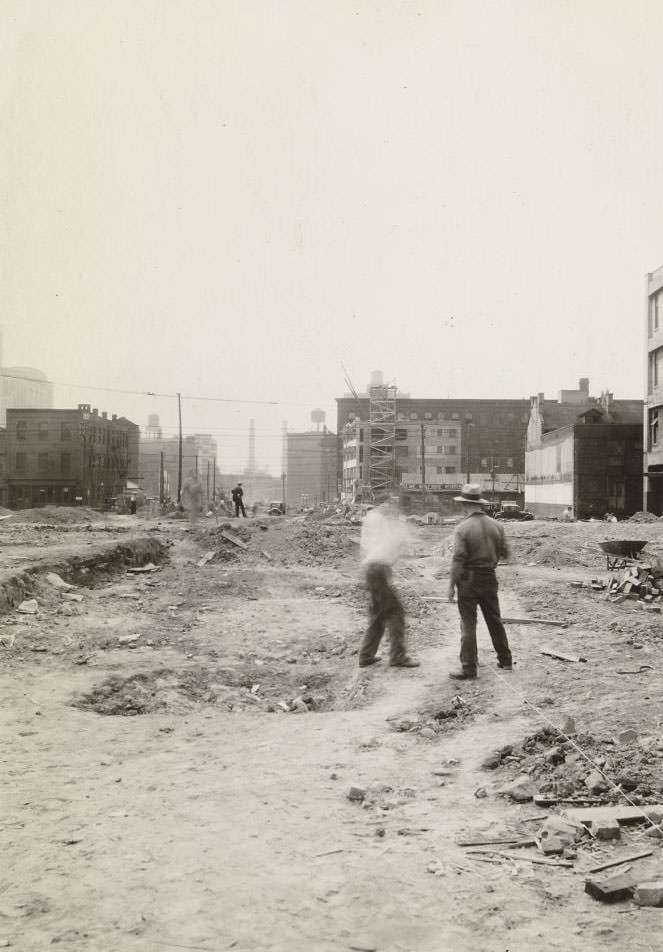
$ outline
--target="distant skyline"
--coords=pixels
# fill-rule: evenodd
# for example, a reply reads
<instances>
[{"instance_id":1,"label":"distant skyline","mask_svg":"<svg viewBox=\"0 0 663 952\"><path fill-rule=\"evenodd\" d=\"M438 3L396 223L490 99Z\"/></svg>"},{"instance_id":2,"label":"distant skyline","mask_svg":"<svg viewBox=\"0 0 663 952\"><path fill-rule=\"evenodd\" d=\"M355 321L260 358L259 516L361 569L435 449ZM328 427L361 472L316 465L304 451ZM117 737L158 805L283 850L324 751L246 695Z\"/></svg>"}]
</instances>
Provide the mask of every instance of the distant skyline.
<instances>
[{"instance_id":1,"label":"distant skyline","mask_svg":"<svg viewBox=\"0 0 663 952\"><path fill-rule=\"evenodd\" d=\"M256 457L279 473L281 428L310 429L310 411L320 406L335 429L335 398L347 391L341 361L359 391L376 368L412 396L526 398L542 390L550 398L588 376L593 395L610 388L620 399L645 397L645 275L663 264L663 63L659 51L663 6L655 0L372 0L327 2L243 0L89 0L4 0L5 28L0 35L0 110L5 146L0 157L4 362L41 368L54 383L57 405L87 402L145 426L149 412L159 413L165 432L177 432L176 399L141 395L182 393L184 432L211 432L219 439L221 468L242 468L248 455L248 420L256 419Z\"/></svg>"}]
</instances>

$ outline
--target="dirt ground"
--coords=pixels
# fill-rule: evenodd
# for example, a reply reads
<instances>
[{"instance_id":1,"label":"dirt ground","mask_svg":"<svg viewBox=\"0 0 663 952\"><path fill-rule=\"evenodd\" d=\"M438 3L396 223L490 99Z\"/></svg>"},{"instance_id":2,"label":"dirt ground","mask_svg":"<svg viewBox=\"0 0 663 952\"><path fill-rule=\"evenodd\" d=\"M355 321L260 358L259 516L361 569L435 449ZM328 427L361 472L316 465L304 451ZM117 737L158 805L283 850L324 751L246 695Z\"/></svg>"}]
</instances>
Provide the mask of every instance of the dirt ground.
<instances>
[{"instance_id":1,"label":"dirt ground","mask_svg":"<svg viewBox=\"0 0 663 952\"><path fill-rule=\"evenodd\" d=\"M499 672L483 623L479 623L480 675L476 682L452 682L446 675L457 659L459 625L455 606L425 598L445 595L452 526L415 527L412 551L399 568L398 585L407 605L410 646L422 663L419 669L391 669L386 662L359 670L356 655L367 612L358 569L358 526L292 517L220 522L97 516L72 524L53 514L0 521L0 573L29 572L25 600L36 600L36 615L10 608L0 626L3 766L2 869L0 876L0 948L154 952L171 949L309 952L604 950L643 952L659 949L663 909L597 902L583 890L588 869L618 856L652 850L652 856L635 864L644 879L661 877L661 832L641 824L623 828L619 843L583 836L567 854L544 857L537 845L477 853L458 840L537 838L543 820L564 808L514 801L498 791L522 774L550 798L594 797L611 803L663 803L660 659L663 652L663 613L634 600L613 604L589 583L608 576L600 539L646 539L645 557L663 554L663 523L508 524L513 557L499 569L503 615L561 621L563 626L509 624L514 672ZM68 582L66 558L113 540L129 544L146 535L163 542L163 558L139 571L102 559L68 588L49 575L49 560L60 559L60 577ZM635 728L638 739L621 745L615 738L625 728ZM584 658L565 662L541 653L546 649Z\"/></svg>"}]
</instances>

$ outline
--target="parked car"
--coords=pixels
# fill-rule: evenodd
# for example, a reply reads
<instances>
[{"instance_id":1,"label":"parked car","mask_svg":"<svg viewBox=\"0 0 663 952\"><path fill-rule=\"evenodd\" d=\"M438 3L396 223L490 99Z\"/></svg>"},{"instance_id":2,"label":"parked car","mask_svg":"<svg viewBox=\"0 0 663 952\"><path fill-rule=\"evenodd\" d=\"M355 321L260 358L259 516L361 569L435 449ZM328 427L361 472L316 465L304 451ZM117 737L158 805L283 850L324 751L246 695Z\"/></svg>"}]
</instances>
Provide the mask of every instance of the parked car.
<instances>
[{"instance_id":1,"label":"parked car","mask_svg":"<svg viewBox=\"0 0 663 952\"><path fill-rule=\"evenodd\" d=\"M498 520L511 520L528 521L534 519L533 513L525 509L521 509L516 503L503 502L498 510L494 514L494 518Z\"/></svg>"},{"instance_id":2,"label":"parked car","mask_svg":"<svg viewBox=\"0 0 663 952\"><path fill-rule=\"evenodd\" d=\"M277 515L285 514L285 503L280 501L273 501L268 503L268 514Z\"/></svg>"}]
</instances>

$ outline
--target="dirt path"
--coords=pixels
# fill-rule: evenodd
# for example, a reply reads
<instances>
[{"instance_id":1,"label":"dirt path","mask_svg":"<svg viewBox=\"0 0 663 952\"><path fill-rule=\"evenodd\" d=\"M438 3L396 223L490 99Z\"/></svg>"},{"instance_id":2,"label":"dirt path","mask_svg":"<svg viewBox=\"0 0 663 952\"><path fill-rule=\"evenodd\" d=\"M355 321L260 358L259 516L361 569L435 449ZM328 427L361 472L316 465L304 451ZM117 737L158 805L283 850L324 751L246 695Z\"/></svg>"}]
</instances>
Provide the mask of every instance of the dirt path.
<instances>
[{"instance_id":1,"label":"dirt path","mask_svg":"<svg viewBox=\"0 0 663 952\"><path fill-rule=\"evenodd\" d=\"M521 858L482 864L454 842L464 833L483 836L527 829L526 817L543 812L530 804L509 804L494 791L517 772L480 770L485 755L569 714L598 732L638 722L660 705L660 689L647 673L626 681L613 674L630 654L658 664L661 644L653 638L642 648L627 647L622 620L606 643L602 605L582 602L550 568L545 596L541 594L542 566L504 567L503 609L510 614L542 609L536 600L547 599L550 613L571 607L580 624L558 631L514 627L510 633L517 665L511 676L495 670L485 634L481 636L481 679L461 686L446 678L457 654L457 617L447 605L425 612L414 594L411 601L411 640L423 663L419 670L357 669L354 652L364 619L363 596L348 586L355 570L351 557L321 567L227 563L195 567L207 541L190 533L177 536L171 563L150 577L116 579L88 592L72 614L44 593L42 614L32 623L22 619L14 651L3 654L1 732L6 773L3 831L5 865L0 881L0 937L17 949L151 950L185 948L302 952L351 949L402 950L593 950L649 952L660 922L660 910L601 906L584 894L581 871L536 866ZM464 717L438 723L440 733L393 729L458 703ZM407 579L421 592L441 589L431 578L439 558L413 559ZM555 641L588 656L588 665L568 665L541 657L540 646ZM319 706L308 714L282 713L277 702L300 694ZM86 698L133 716L106 716L70 705ZM351 785L366 789L364 804L346 798Z\"/></svg>"}]
</instances>

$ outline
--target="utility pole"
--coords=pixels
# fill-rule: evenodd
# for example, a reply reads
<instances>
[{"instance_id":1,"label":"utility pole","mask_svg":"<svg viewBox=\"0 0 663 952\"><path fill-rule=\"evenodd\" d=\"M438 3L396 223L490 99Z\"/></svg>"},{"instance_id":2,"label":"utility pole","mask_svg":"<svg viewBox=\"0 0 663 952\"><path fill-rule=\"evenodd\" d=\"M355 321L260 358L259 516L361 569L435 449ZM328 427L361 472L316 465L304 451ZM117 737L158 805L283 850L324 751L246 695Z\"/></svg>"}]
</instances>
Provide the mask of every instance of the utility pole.
<instances>
[{"instance_id":1,"label":"utility pole","mask_svg":"<svg viewBox=\"0 0 663 952\"><path fill-rule=\"evenodd\" d=\"M178 505L181 501L182 479L182 424L181 401L181 394L177 392L178 406L179 434L178 457L178 475L177 498Z\"/></svg>"},{"instance_id":2,"label":"utility pole","mask_svg":"<svg viewBox=\"0 0 663 952\"><path fill-rule=\"evenodd\" d=\"M472 424L468 422L465 425L466 436L467 450L467 476L466 481L468 484L471 480L471 470L470 447L470 438L471 428Z\"/></svg>"},{"instance_id":3,"label":"utility pole","mask_svg":"<svg viewBox=\"0 0 663 952\"><path fill-rule=\"evenodd\" d=\"M160 460L159 483L159 500L162 505L164 501L164 454L162 450L160 453Z\"/></svg>"},{"instance_id":4,"label":"utility pole","mask_svg":"<svg viewBox=\"0 0 663 952\"><path fill-rule=\"evenodd\" d=\"M212 497L213 501L216 501L216 458L214 458L213 463L213 493Z\"/></svg>"},{"instance_id":5,"label":"utility pole","mask_svg":"<svg viewBox=\"0 0 663 952\"><path fill-rule=\"evenodd\" d=\"M284 510L285 513L286 507L286 472L282 472L281 478L282 482L282 498Z\"/></svg>"},{"instance_id":6,"label":"utility pole","mask_svg":"<svg viewBox=\"0 0 663 952\"><path fill-rule=\"evenodd\" d=\"M206 488L207 501L207 505L209 509L210 495L210 462L211 461L207 460Z\"/></svg>"},{"instance_id":7,"label":"utility pole","mask_svg":"<svg viewBox=\"0 0 663 952\"><path fill-rule=\"evenodd\" d=\"M421 423L421 469L422 491L422 501L424 512L426 507L426 482L425 459L425 424Z\"/></svg>"}]
</instances>

